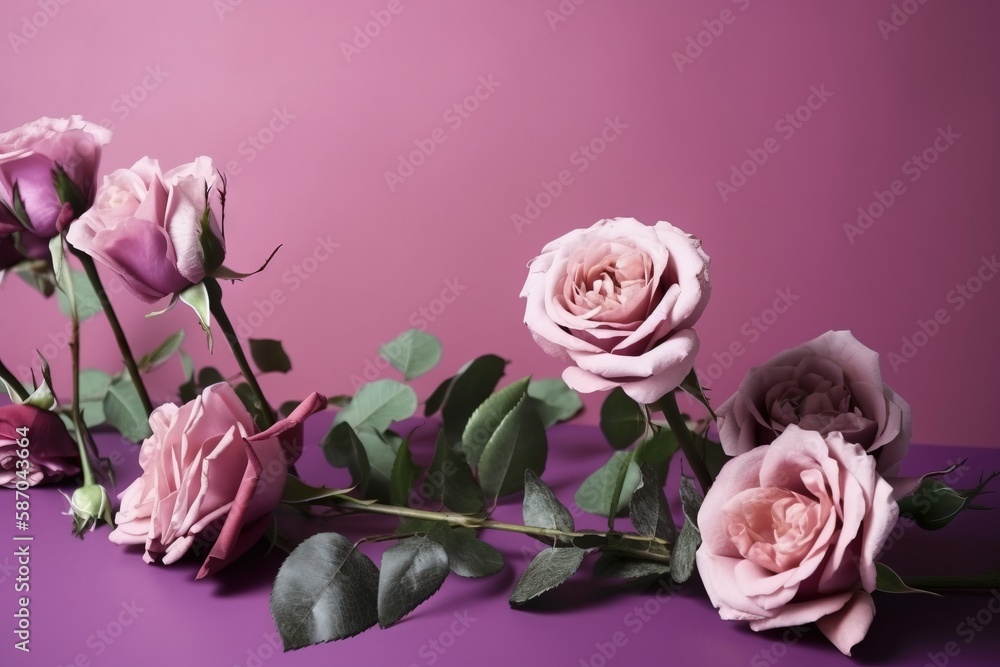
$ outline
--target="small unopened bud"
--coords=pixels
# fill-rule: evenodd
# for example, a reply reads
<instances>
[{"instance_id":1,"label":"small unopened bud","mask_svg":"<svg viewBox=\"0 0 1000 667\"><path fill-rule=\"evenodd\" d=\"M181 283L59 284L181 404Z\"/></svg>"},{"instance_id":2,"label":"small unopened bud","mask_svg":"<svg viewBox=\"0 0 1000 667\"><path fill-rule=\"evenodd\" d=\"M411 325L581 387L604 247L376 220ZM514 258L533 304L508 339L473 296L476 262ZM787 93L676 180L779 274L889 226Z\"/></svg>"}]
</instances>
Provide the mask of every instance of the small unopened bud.
<instances>
[{"instance_id":1,"label":"small unopened bud","mask_svg":"<svg viewBox=\"0 0 1000 667\"><path fill-rule=\"evenodd\" d=\"M76 490L70 499L70 512L66 513L73 517L73 534L81 538L83 532L88 530L92 531L101 520L114 527L111 511L111 502L107 492L103 486L94 484L82 487Z\"/></svg>"}]
</instances>

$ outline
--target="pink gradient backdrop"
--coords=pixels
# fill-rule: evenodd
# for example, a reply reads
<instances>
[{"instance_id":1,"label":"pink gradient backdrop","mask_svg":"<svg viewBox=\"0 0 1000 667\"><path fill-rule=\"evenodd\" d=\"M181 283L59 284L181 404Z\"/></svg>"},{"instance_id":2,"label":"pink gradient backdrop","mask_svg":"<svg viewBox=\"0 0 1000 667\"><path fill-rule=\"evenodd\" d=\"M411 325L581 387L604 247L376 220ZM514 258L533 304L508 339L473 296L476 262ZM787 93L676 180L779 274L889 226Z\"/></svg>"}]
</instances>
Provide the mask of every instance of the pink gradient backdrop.
<instances>
[{"instance_id":1,"label":"pink gradient backdrop","mask_svg":"<svg viewBox=\"0 0 1000 667\"><path fill-rule=\"evenodd\" d=\"M315 390L342 394L374 358L378 344L421 322L446 345L443 366L420 384L424 396L433 383L477 353L496 352L515 360L510 375L556 375L562 366L539 351L521 324L524 266L548 240L603 217L632 216L649 223L663 218L702 238L713 261L714 298L699 326L703 344L699 369L714 376L711 393L718 403L731 393L748 367L830 328L849 329L882 354L887 382L914 405L916 441L999 446L994 430L1000 360L996 350L1000 280L986 282L972 300L948 294L1000 250L997 212L998 2L897 2L897 30L891 30L895 2L588 1L557 23L558 0L493 2L353 0L333 3L188 0L169 2L7 0L0 11L4 78L0 128L8 129L39 116L73 114L113 126L116 136L105 155L102 174L149 154L169 166L207 153L230 173L229 266L253 268L278 244L284 244L268 271L226 291L230 316L259 324L252 336L282 338L296 366L291 376L263 378L274 403ZM55 302L43 303L15 278L2 285L4 360L15 369L64 329ZM225 349L209 356L191 313L182 307L158 319L143 319L143 305L122 292L113 298L140 353L180 326L189 330L186 348L198 362L236 369ZM84 325L84 364L115 370L118 356L100 316ZM880 219L852 242L843 228L898 178L906 188ZM773 136L779 149L724 201L716 184ZM391 190L384 175L438 127L445 139L405 181ZM565 168L573 179L533 223L518 230L511 219ZM894 370L886 359L941 308L949 319L912 359ZM958 137L915 182L903 165L950 127ZM577 150L599 136L608 118L628 126L584 169ZM777 122L808 100L813 87L833 93L792 133ZM182 375L176 362L153 375L153 397L167 401ZM481 79L494 82L466 119L444 112L476 91ZM392 19L348 58L343 49L375 18ZM784 288L798 298L775 319L766 311ZM726 369L710 366L735 342L744 352ZM688 38L706 45L679 68L674 54L689 48ZM64 387L69 356L63 349L52 361ZM274 293L282 297L270 317L253 316ZM326 262L309 260L326 242L338 245ZM448 305L434 303L456 281L458 296Z\"/></svg>"}]
</instances>

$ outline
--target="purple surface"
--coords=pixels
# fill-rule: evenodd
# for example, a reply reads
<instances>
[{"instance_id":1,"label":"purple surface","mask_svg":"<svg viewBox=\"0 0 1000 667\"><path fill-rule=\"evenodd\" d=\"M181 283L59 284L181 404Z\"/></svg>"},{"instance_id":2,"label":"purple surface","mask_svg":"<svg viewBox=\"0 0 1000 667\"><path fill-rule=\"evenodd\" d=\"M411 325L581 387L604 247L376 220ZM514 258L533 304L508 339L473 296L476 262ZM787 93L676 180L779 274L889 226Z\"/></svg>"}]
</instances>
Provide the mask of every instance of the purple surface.
<instances>
[{"instance_id":1,"label":"purple surface","mask_svg":"<svg viewBox=\"0 0 1000 667\"><path fill-rule=\"evenodd\" d=\"M813 627L800 636L782 630L756 634L741 624L721 621L696 581L675 594L590 580L591 556L576 577L528 611L513 611L506 598L539 543L523 536L490 532L485 538L504 552L508 566L495 577L472 581L452 575L436 595L390 630L371 629L352 639L283 654L268 612L269 588L282 556L259 548L214 579L195 583L197 563L187 560L170 567L145 565L139 553L108 543L106 526L79 541L70 535L66 501L56 488L31 489L31 530L30 574L31 653L13 650L16 570L13 491L0 492L0 627L2 665L191 665L224 667L274 665L501 665L538 664L575 666L639 663L690 665L843 665L848 663ZM1000 619L989 625L1000 608L1000 592L952 594L946 597L876 595L878 614L867 639L854 652L858 664L928 664L971 665L997 664L1000 654ZM915 527L901 532L883 559L904 575L987 572L1000 566L1000 512L968 512L943 531L928 533ZM610 454L597 428L571 425L552 430L549 465L544 478L569 505L577 484ZM914 446L903 472L934 471L967 456L970 465L958 485L973 484L980 470L1000 469L1000 449ZM359 516L316 522L316 529L333 530L354 538L395 528L394 518ZM117 462L121 489L137 472L137 448L107 433L98 437L101 452ZM308 482L337 481L339 472L329 472L316 445L309 447L298 467ZM433 428L427 427L414 439L417 460L426 464L431 452ZM520 522L519 497L497 508L496 519ZM330 416L320 416L307 425L307 442L317 443ZM576 511L578 526L600 528L601 519ZM363 548L377 562L386 542ZM965 618L978 616L979 632Z\"/></svg>"}]
</instances>

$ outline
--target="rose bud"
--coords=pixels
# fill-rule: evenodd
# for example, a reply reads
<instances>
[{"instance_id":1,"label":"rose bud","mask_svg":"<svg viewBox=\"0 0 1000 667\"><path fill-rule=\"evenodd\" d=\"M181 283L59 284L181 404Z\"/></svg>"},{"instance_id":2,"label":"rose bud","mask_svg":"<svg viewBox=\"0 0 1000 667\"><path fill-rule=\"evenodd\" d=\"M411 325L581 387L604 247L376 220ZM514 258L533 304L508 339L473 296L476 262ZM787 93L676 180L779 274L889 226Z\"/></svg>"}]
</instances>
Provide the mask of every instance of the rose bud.
<instances>
[{"instance_id":1,"label":"rose bud","mask_svg":"<svg viewBox=\"0 0 1000 667\"><path fill-rule=\"evenodd\" d=\"M53 237L90 207L94 199L97 170L100 162L102 149L112 138L112 133L104 127L85 121L79 116L55 119L44 117L0 135L0 204L25 227L34 234L45 239Z\"/></svg>"},{"instance_id":2,"label":"rose bud","mask_svg":"<svg viewBox=\"0 0 1000 667\"><path fill-rule=\"evenodd\" d=\"M143 157L129 169L119 169L107 176L98 190L94 206L71 227L67 237L70 244L104 264L122 278L125 285L135 296L147 303L152 303L166 296L180 292L210 275L222 264L225 254L224 238L209 198L217 177L211 160L205 156L162 174L158 161Z\"/></svg>"}]
</instances>

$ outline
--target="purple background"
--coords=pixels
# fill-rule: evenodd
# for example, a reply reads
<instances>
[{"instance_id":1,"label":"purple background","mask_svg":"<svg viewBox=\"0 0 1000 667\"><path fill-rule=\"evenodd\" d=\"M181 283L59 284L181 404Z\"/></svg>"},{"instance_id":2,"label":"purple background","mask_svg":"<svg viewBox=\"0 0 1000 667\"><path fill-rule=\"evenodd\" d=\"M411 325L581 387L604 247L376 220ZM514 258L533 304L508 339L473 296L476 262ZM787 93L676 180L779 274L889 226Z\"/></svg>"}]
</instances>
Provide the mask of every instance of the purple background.
<instances>
[{"instance_id":1,"label":"purple background","mask_svg":"<svg viewBox=\"0 0 1000 667\"><path fill-rule=\"evenodd\" d=\"M88 535L82 544L70 535L65 501L56 489L31 489L32 543L31 579L32 653L28 656L12 650L13 576L4 568L0 576L0 665L69 665L80 656L83 664L118 666L191 664L206 667L337 664L410 666L529 665L602 666L598 645L612 643L618 631L626 640L608 664L748 665L842 665L851 664L813 628L800 637L780 631L756 634L743 624L721 621L697 582L690 583L676 596L658 599L655 591L591 580L592 555L573 579L527 611L512 611L505 600L540 543L529 537L489 531L483 536L504 553L507 567L492 578L473 580L450 576L437 594L390 630L372 629L352 639L283 655L270 652L267 637L275 638L268 605L271 582L282 557L277 551L264 559L261 546L213 580L193 581L199 564L188 559L169 567L145 565L140 550L121 548L107 541L107 527ZM867 639L854 650L856 663L921 665L953 641L960 652L948 660L951 665L995 665L1000 652L999 592L991 612L988 593L954 593L944 598L876 594L877 615ZM1000 513L968 511L939 533L899 527L880 558L904 575L983 573L996 570ZM578 527L601 528L602 519L581 513L570 503L580 480L607 459L610 451L596 427L556 426L550 439L550 462L544 478L574 513ZM940 469L968 455L970 468L949 481L963 487L976 482L980 470L1000 469L1000 451L949 447L915 447L902 472L909 474ZM393 531L396 519L359 515L312 528L341 532L352 538ZM100 451L120 463L118 473L123 485L138 473L136 447L111 435L99 436ZM0 499L0 568L13 566L13 493L4 493ZM299 467L311 483L342 481L324 464L319 447L308 446ZM417 462L426 465L432 453L434 428L423 428L414 443ZM499 520L520 522L520 497L512 497L494 513ZM307 443L318 442L330 422L329 413L307 423ZM988 624L983 632L959 631L958 625L981 613ZM448 636L457 616L467 612L475 621L458 637ZM362 547L376 561L389 542ZM445 652L434 652L431 641L450 645ZM677 464L668 488L676 489ZM671 498L675 516L681 516L676 498ZM283 528L296 529L285 515ZM129 615L132 602L143 611Z\"/></svg>"},{"instance_id":2,"label":"purple background","mask_svg":"<svg viewBox=\"0 0 1000 667\"><path fill-rule=\"evenodd\" d=\"M918 442L995 446L996 346L1000 281L977 282L982 261L1000 250L996 211L1000 3L984 0L957 3L877 0L759 2L755 0L588 2L561 16L559 1L401 1L354 0L329 3L180 0L174 2L7 0L0 11L4 78L0 128L12 128L39 116L78 113L115 129L102 174L149 154L169 167L207 153L230 175L229 265L254 269L277 244L284 244L268 271L228 290L225 302L244 335L283 338L296 367L290 376L266 377L263 384L275 404L315 391L349 393L355 379L386 374L375 367L377 346L411 326L424 327L444 340L443 370L421 382L422 393L474 355L492 351L514 360L510 375L557 375L562 365L537 349L522 325L524 266L548 240L604 217L632 216L649 223L663 218L702 238L713 261L713 300L698 327L703 343L698 365L718 404L732 392L749 367L829 329L849 329L882 355L887 382L913 405ZM64 387L69 373L63 322L54 302L42 304L15 278L3 284L3 358L18 374L26 373L36 348L49 356ZM141 318L148 309L120 289L113 297L135 349L141 353L181 326L191 333L185 345L198 362L236 371L225 349L210 357L191 313L182 307L156 320ZM84 364L117 371L118 357L101 316L84 325ZM388 186L385 175L435 132L445 140L401 183ZM858 237L844 231L897 180L903 193ZM723 201L718 184L766 146L776 151ZM155 400L169 400L180 380L180 365L172 362L150 380ZM546 206L532 223L517 229L511 215L525 215L527 197ZM543 187L565 169L573 180L550 202ZM604 147L599 139L608 119L628 125ZM939 155L933 142L949 128L959 137ZM933 161L924 172L905 163L926 150ZM947 321L927 337L919 327L938 313ZM776 289L790 292L788 312L775 312ZM952 291L968 282L981 290L970 299ZM579 151L591 141L600 152L592 162ZM885 357L916 352L905 364ZM452 107L477 107L462 118Z\"/></svg>"}]
</instances>

